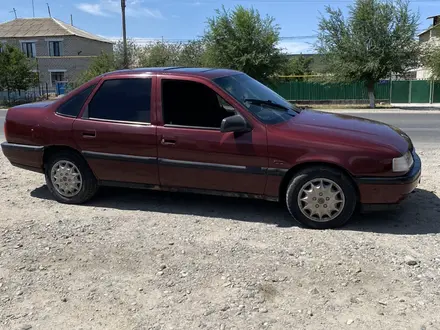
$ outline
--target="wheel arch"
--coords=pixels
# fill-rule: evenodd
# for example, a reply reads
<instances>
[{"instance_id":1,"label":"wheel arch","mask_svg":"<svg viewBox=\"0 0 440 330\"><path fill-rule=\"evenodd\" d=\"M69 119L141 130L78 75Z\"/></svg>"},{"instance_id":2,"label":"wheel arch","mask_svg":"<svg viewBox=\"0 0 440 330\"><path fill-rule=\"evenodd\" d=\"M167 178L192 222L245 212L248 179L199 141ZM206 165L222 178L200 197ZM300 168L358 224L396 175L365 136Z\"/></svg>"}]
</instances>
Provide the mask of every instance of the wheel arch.
<instances>
[{"instance_id":1,"label":"wheel arch","mask_svg":"<svg viewBox=\"0 0 440 330\"><path fill-rule=\"evenodd\" d=\"M92 172L95 176L96 177L87 161L83 155L80 151L72 147L65 145L52 145L44 148L43 159L43 169L45 169L47 161L51 158L50 157L58 153L63 152L69 152L73 153L82 158Z\"/></svg>"},{"instance_id":2,"label":"wheel arch","mask_svg":"<svg viewBox=\"0 0 440 330\"><path fill-rule=\"evenodd\" d=\"M303 169L313 167L320 168L318 167L336 170L344 174L351 182L356 192L356 197L358 202L360 199L360 195L359 188L350 172L343 167L337 164L329 162L315 161L307 162L298 164L289 169L285 175L284 175L279 188L279 201L285 204L285 198L287 191L289 183L294 176Z\"/></svg>"}]
</instances>

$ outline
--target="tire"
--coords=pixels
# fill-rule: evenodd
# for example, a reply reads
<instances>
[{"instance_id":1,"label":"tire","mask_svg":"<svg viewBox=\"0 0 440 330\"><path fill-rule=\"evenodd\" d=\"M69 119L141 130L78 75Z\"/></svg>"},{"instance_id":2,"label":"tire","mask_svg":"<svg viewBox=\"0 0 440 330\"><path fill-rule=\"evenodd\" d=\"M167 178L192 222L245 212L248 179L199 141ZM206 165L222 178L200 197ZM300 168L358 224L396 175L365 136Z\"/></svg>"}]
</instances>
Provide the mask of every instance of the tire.
<instances>
[{"instance_id":1,"label":"tire","mask_svg":"<svg viewBox=\"0 0 440 330\"><path fill-rule=\"evenodd\" d=\"M317 229L328 229L340 227L347 223L351 218L355 210L357 203L357 192L351 180L343 173L339 171L328 167L315 166L300 171L294 175L288 186L286 196L286 205L292 217L306 227ZM321 192L320 187L326 187L323 191L323 197L319 197ZM318 219L320 216L317 212L321 212L322 219ZM338 190L343 194L336 193ZM311 184L315 188L313 191ZM325 202L328 197L329 202ZM330 207L328 206L332 205L336 208Z\"/></svg>"},{"instance_id":2,"label":"tire","mask_svg":"<svg viewBox=\"0 0 440 330\"><path fill-rule=\"evenodd\" d=\"M96 193L98 189L97 181L93 173L84 159L79 155L73 152L67 151L61 151L49 157L49 158L45 164L45 179L50 192L58 202L70 204L81 204L91 199ZM81 179L81 184L77 183L75 184L71 184L75 186L68 195L67 190L64 194L62 194L58 184L56 188L51 178L51 172L54 171L58 164L65 165L64 168L68 168L71 163L77 168L73 171L74 167L69 169L70 173L79 173L75 176L75 180ZM72 177L68 174L69 179Z\"/></svg>"}]
</instances>

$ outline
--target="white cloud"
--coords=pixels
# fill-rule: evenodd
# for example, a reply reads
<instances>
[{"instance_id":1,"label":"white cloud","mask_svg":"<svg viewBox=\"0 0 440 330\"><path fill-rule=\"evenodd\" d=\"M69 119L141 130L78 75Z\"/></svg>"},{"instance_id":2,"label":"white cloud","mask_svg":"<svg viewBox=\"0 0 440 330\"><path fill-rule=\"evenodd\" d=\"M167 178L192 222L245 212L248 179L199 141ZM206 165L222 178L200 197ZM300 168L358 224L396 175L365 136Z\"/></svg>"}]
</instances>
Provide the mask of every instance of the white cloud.
<instances>
[{"instance_id":1,"label":"white cloud","mask_svg":"<svg viewBox=\"0 0 440 330\"><path fill-rule=\"evenodd\" d=\"M283 51L289 54L310 53L314 53L313 48L311 44L309 43L304 42L286 41L282 41L279 43L279 47L283 49Z\"/></svg>"},{"instance_id":2,"label":"white cloud","mask_svg":"<svg viewBox=\"0 0 440 330\"><path fill-rule=\"evenodd\" d=\"M155 18L159 19L163 19L164 18L161 12L157 9L141 8L139 12L139 10L131 9L125 12L129 16L135 17L139 17L142 16Z\"/></svg>"},{"instance_id":3,"label":"white cloud","mask_svg":"<svg viewBox=\"0 0 440 330\"><path fill-rule=\"evenodd\" d=\"M114 0L101 0L97 3L80 3L77 8L85 12L93 15L102 16L109 16L112 14L120 14L121 10L120 1ZM143 0L132 0L126 2L126 15L130 17L149 17L158 19L162 19L163 17L162 13L157 9L148 8L142 6Z\"/></svg>"},{"instance_id":4,"label":"white cloud","mask_svg":"<svg viewBox=\"0 0 440 330\"><path fill-rule=\"evenodd\" d=\"M77 7L78 9L87 13L98 16L107 16L109 15L104 12L103 12L101 7L99 4L81 3L77 5Z\"/></svg>"}]
</instances>

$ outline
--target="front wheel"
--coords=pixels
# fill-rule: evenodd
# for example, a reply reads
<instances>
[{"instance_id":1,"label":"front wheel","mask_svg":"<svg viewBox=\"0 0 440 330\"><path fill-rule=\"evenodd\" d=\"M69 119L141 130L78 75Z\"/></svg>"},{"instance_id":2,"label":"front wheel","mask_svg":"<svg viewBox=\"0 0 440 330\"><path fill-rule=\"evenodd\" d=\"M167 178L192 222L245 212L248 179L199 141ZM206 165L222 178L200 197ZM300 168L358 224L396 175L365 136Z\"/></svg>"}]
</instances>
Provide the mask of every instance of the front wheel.
<instances>
[{"instance_id":1,"label":"front wheel","mask_svg":"<svg viewBox=\"0 0 440 330\"><path fill-rule=\"evenodd\" d=\"M325 167L313 167L301 171L294 176L289 184L286 195L286 203L289 211L294 218L302 224L308 227L320 229L326 229L340 227L349 221L353 214L357 203L357 195L356 190L350 179L343 173L334 169Z\"/></svg>"},{"instance_id":2,"label":"front wheel","mask_svg":"<svg viewBox=\"0 0 440 330\"><path fill-rule=\"evenodd\" d=\"M79 155L75 153L67 151L62 151L50 157L45 166L45 176L47 185L50 191L58 202L72 204L81 204L92 198L95 194L98 188L97 181L85 160Z\"/></svg>"}]
</instances>

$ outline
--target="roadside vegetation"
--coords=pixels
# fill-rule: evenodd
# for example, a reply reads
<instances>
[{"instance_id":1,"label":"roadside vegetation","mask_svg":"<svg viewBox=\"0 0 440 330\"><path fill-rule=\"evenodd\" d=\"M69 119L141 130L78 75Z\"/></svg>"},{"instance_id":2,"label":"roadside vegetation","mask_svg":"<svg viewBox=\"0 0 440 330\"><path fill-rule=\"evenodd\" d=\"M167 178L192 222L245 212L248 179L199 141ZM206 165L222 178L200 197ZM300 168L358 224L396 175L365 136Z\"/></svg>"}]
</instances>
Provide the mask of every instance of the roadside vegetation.
<instances>
[{"instance_id":1,"label":"roadside vegetation","mask_svg":"<svg viewBox=\"0 0 440 330\"><path fill-rule=\"evenodd\" d=\"M418 23L418 16L409 9L409 1L357 0L354 5L349 6L349 16L345 17L340 9L326 8L326 15L321 17L319 25L319 34L316 49L319 54L323 55L326 63L326 76L330 81L343 82L363 82L368 91L371 109L375 107L374 85L382 79L388 78L393 74L402 74L413 68L417 67L419 59L419 43L415 40Z\"/></svg>"},{"instance_id":2,"label":"roadside vegetation","mask_svg":"<svg viewBox=\"0 0 440 330\"><path fill-rule=\"evenodd\" d=\"M318 69L312 67L312 59L305 56L288 57L284 49L280 49L280 27L276 24L275 17L261 15L256 9L237 6L232 9L221 8L215 11L214 15L208 18L204 34L197 39L186 43L170 43L158 41L142 46L129 39L127 43L128 67L184 66L191 67L218 67L234 69L244 72L266 84L287 80L348 83L362 81L369 95L370 107L375 107L374 84L383 79L389 79L392 74L403 74L409 70L424 65L432 70L432 79L440 78L440 47L428 43L422 48L416 38L419 19L417 14L411 11L407 0L356 0L349 8L348 14L344 16L341 10L328 6L318 25L318 40L314 47L324 65ZM32 62L25 58L19 49L7 46L4 52L0 53L0 90L8 91L25 90L36 83ZM71 89L101 74L124 67L123 44L120 40L115 45L113 55L101 54L79 78L71 82Z\"/></svg>"},{"instance_id":3,"label":"roadside vegetation","mask_svg":"<svg viewBox=\"0 0 440 330\"><path fill-rule=\"evenodd\" d=\"M208 18L206 29L202 37L188 43L167 43L158 41L140 48L133 40L128 40L129 67L177 66L218 67L234 69L245 72L254 78L269 84L274 79L288 79L346 83L360 81L364 83L369 95L370 107L375 107L374 84L380 80L389 78L391 74L402 74L418 65L420 58L419 43L415 40L418 23L418 15L409 10L409 1L358 0L349 7L348 17L344 17L341 10L327 7L324 15L320 18L318 42L314 45L315 49L324 59L325 65L321 72L312 72L312 60L304 56L289 58L279 46L280 39L278 26L273 17L263 16L255 9L238 6L231 10L223 8L216 10L214 17ZM82 83L97 75L123 67L123 42L118 42L115 47L114 58L102 54L77 83ZM435 56L431 56L430 62L439 62ZM307 78L315 74L322 77Z\"/></svg>"},{"instance_id":4,"label":"roadside vegetation","mask_svg":"<svg viewBox=\"0 0 440 330\"><path fill-rule=\"evenodd\" d=\"M10 96L11 92L20 92L36 85L38 81L37 75L32 71L34 68L33 62L29 61L24 54L17 48L7 44L2 46L2 50L0 53L0 91L7 91L7 105L11 102Z\"/></svg>"}]
</instances>

